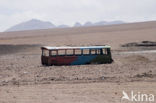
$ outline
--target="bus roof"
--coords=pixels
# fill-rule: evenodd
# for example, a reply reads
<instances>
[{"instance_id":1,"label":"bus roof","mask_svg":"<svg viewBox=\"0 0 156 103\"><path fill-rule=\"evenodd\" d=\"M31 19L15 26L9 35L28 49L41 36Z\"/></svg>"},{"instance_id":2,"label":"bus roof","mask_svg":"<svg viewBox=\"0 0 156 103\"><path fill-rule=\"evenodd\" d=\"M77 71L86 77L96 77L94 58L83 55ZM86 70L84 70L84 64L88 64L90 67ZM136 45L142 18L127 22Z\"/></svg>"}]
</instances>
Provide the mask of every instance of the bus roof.
<instances>
[{"instance_id":1,"label":"bus roof","mask_svg":"<svg viewBox=\"0 0 156 103\"><path fill-rule=\"evenodd\" d=\"M106 45L104 46L91 46L77 47L71 47L67 46L61 47L56 47L44 46L40 48L42 49L53 50L57 50L70 49L99 49L106 48L110 48L110 46Z\"/></svg>"}]
</instances>

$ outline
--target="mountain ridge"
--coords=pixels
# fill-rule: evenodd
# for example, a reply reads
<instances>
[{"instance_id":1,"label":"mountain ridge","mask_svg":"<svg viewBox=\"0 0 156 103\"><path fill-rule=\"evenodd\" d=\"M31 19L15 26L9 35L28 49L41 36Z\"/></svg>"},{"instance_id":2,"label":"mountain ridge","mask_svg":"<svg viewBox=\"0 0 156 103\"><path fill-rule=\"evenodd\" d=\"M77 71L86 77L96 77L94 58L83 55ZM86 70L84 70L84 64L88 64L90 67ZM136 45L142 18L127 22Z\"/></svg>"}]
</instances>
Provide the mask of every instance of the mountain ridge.
<instances>
[{"instance_id":1,"label":"mountain ridge","mask_svg":"<svg viewBox=\"0 0 156 103\"><path fill-rule=\"evenodd\" d=\"M89 21L83 24L82 24L78 22L76 22L73 26L69 26L64 24L60 25L57 26L52 23L48 21L43 21L36 19L31 19L31 20L17 24L13 26L6 30L5 31L5 32L16 31L31 30L47 29L58 28L63 28L76 27L80 27L95 26L110 25L118 24L122 24L126 23L122 21L113 21L109 22L105 21L101 21L93 23Z\"/></svg>"}]
</instances>

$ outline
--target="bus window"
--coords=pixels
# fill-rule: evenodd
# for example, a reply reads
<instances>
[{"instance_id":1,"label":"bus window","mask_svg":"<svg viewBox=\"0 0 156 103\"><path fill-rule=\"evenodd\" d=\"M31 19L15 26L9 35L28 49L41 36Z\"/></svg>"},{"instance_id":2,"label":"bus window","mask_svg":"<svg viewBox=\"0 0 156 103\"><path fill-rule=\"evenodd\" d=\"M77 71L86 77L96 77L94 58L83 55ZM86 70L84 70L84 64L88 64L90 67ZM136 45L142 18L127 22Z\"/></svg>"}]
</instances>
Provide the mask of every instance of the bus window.
<instances>
[{"instance_id":1,"label":"bus window","mask_svg":"<svg viewBox=\"0 0 156 103\"><path fill-rule=\"evenodd\" d=\"M58 55L65 55L65 50L58 50Z\"/></svg>"},{"instance_id":2,"label":"bus window","mask_svg":"<svg viewBox=\"0 0 156 103\"><path fill-rule=\"evenodd\" d=\"M91 54L96 54L96 50L95 49L91 49Z\"/></svg>"},{"instance_id":3,"label":"bus window","mask_svg":"<svg viewBox=\"0 0 156 103\"><path fill-rule=\"evenodd\" d=\"M49 51L47 50L43 50L43 54L41 55L45 56L49 56Z\"/></svg>"},{"instance_id":4,"label":"bus window","mask_svg":"<svg viewBox=\"0 0 156 103\"><path fill-rule=\"evenodd\" d=\"M97 53L98 55L102 53L101 52L100 49L97 49Z\"/></svg>"},{"instance_id":5,"label":"bus window","mask_svg":"<svg viewBox=\"0 0 156 103\"><path fill-rule=\"evenodd\" d=\"M52 50L51 52L51 56L56 56L57 54L57 50Z\"/></svg>"},{"instance_id":6,"label":"bus window","mask_svg":"<svg viewBox=\"0 0 156 103\"><path fill-rule=\"evenodd\" d=\"M103 49L103 54L107 54L107 49Z\"/></svg>"},{"instance_id":7,"label":"bus window","mask_svg":"<svg viewBox=\"0 0 156 103\"><path fill-rule=\"evenodd\" d=\"M75 51L75 55L81 55L81 50L80 49L76 49Z\"/></svg>"},{"instance_id":8,"label":"bus window","mask_svg":"<svg viewBox=\"0 0 156 103\"><path fill-rule=\"evenodd\" d=\"M89 49L83 49L83 53L84 55L89 54Z\"/></svg>"},{"instance_id":9,"label":"bus window","mask_svg":"<svg viewBox=\"0 0 156 103\"><path fill-rule=\"evenodd\" d=\"M73 55L73 50L72 49L70 50L66 50L66 55Z\"/></svg>"}]
</instances>

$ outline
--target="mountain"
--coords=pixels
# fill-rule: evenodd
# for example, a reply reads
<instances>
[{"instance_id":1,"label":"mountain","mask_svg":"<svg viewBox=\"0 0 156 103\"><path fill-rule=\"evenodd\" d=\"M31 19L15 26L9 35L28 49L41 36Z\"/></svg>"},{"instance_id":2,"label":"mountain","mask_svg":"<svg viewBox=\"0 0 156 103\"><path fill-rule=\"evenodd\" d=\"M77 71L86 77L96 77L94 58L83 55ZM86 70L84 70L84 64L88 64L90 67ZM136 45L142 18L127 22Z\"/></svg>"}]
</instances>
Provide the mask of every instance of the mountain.
<instances>
[{"instance_id":1,"label":"mountain","mask_svg":"<svg viewBox=\"0 0 156 103\"><path fill-rule=\"evenodd\" d=\"M96 26L109 25L122 24L126 23L125 22L121 21L111 21L109 22L105 21L101 21L93 23L88 21L89 22L87 22L82 26Z\"/></svg>"},{"instance_id":2,"label":"mountain","mask_svg":"<svg viewBox=\"0 0 156 103\"><path fill-rule=\"evenodd\" d=\"M93 24L93 25L97 26L96 25L98 26L99 25L107 25L109 23L105 21L100 21Z\"/></svg>"},{"instance_id":3,"label":"mountain","mask_svg":"<svg viewBox=\"0 0 156 103\"><path fill-rule=\"evenodd\" d=\"M31 30L43 29L58 28L66 28L70 27L70 26L62 24L63 25L56 26L50 22L38 20L37 19L33 19L16 25L10 28L5 31L16 31ZM87 23L86 21L86 23L82 25L81 23L77 22L75 23L73 27L80 27L87 26L85 27L90 26L100 26L107 25L122 24L126 22L120 21L111 21L109 22L105 21L101 21L93 23L88 21Z\"/></svg>"},{"instance_id":4,"label":"mountain","mask_svg":"<svg viewBox=\"0 0 156 103\"><path fill-rule=\"evenodd\" d=\"M124 24L126 22L120 21L110 21L112 22L107 22L108 25L112 25L119 24Z\"/></svg>"},{"instance_id":5,"label":"mountain","mask_svg":"<svg viewBox=\"0 0 156 103\"><path fill-rule=\"evenodd\" d=\"M82 26L93 26L94 24L93 23L88 21L89 22L87 22Z\"/></svg>"},{"instance_id":6,"label":"mountain","mask_svg":"<svg viewBox=\"0 0 156 103\"><path fill-rule=\"evenodd\" d=\"M68 28L70 26L66 25L62 24L62 25L57 26L57 28Z\"/></svg>"},{"instance_id":7,"label":"mountain","mask_svg":"<svg viewBox=\"0 0 156 103\"><path fill-rule=\"evenodd\" d=\"M74 27L81 27L83 25L81 23L77 22L74 24Z\"/></svg>"},{"instance_id":8,"label":"mountain","mask_svg":"<svg viewBox=\"0 0 156 103\"><path fill-rule=\"evenodd\" d=\"M5 31L15 31L30 30L42 29L55 28L55 25L49 22L39 20L35 19L34 19L27 21L16 25L11 27L12 28L10 28Z\"/></svg>"}]
</instances>

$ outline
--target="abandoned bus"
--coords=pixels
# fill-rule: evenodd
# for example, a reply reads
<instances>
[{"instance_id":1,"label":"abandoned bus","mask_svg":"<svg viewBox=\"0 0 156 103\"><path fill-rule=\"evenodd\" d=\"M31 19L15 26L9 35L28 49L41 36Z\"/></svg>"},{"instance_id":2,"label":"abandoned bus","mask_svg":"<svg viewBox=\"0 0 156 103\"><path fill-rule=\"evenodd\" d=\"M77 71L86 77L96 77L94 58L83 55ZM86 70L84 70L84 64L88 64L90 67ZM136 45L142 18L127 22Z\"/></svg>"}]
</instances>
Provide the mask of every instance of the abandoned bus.
<instances>
[{"instance_id":1,"label":"abandoned bus","mask_svg":"<svg viewBox=\"0 0 156 103\"><path fill-rule=\"evenodd\" d=\"M43 65L51 66L52 65L75 65L92 64L99 64L108 63L112 63L111 50L110 46L94 46L78 47L54 47L44 46L42 47L41 48L42 52L41 61Z\"/></svg>"}]
</instances>

